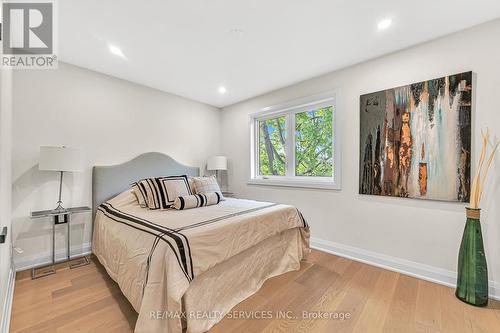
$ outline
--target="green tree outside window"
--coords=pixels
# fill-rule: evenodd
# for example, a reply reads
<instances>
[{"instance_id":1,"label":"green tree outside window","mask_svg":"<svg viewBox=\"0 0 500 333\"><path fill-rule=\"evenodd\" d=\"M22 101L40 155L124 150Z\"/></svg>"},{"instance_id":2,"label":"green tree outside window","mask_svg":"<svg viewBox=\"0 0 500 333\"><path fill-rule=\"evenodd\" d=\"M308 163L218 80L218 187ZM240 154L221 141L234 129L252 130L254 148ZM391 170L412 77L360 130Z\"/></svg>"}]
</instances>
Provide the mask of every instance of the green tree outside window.
<instances>
[{"instance_id":1,"label":"green tree outside window","mask_svg":"<svg viewBox=\"0 0 500 333\"><path fill-rule=\"evenodd\" d=\"M295 114L295 172L296 176L332 177L333 173L332 160L333 162L332 140L333 108L330 106L312 111L303 112Z\"/></svg>"},{"instance_id":2,"label":"green tree outside window","mask_svg":"<svg viewBox=\"0 0 500 333\"><path fill-rule=\"evenodd\" d=\"M259 157L260 175L271 175L284 176L286 172L285 139L286 141L286 125L285 116L261 121L259 121Z\"/></svg>"},{"instance_id":3,"label":"green tree outside window","mask_svg":"<svg viewBox=\"0 0 500 333\"><path fill-rule=\"evenodd\" d=\"M295 159L294 164L296 176L325 177L333 177L333 152L332 145L333 135L332 131L333 127L333 107L329 106L304 112L297 113L290 116L295 118L295 129L294 133L295 139ZM259 130L259 174L266 176L285 176L286 172L287 158L286 154L287 136L287 115L278 117L257 122Z\"/></svg>"}]
</instances>

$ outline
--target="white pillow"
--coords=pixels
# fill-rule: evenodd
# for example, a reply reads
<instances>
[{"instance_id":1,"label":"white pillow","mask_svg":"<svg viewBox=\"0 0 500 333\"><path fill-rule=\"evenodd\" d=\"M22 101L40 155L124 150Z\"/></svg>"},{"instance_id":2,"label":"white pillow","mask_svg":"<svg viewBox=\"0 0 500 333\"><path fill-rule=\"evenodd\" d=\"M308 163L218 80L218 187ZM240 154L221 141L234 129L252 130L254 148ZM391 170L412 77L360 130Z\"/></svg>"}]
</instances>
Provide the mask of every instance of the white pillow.
<instances>
[{"instance_id":1,"label":"white pillow","mask_svg":"<svg viewBox=\"0 0 500 333\"><path fill-rule=\"evenodd\" d=\"M215 176L210 176L206 177L193 177L193 185L196 194L201 194L213 192L217 192L220 196L222 201L223 200L224 200L222 193L218 184Z\"/></svg>"},{"instance_id":2,"label":"white pillow","mask_svg":"<svg viewBox=\"0 0 500 333\"><path fill-rule=\"evenodd\" d=\"M196 192L194 186L194 179L195 177L190 176L189 175L188 180L189 187L192 193L195 194Z\"/></svg>"}]
</instances>

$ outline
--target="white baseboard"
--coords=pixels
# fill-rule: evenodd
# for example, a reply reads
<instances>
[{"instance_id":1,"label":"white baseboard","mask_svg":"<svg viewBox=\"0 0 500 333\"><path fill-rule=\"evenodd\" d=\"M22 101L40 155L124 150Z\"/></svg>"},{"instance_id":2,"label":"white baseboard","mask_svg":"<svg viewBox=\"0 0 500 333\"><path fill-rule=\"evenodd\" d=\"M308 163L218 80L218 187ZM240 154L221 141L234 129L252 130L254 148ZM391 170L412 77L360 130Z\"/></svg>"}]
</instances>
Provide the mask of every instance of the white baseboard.
<instances>
[{"instance_id":1,"label":"white baseboard","mask_svg":"<svg viewBox=\"0 0 500 333\"><path fill-rule=\"evenodd\" d=\"M52 262L51 251L45 251L45 252L33 255L27 256L16 256L14 259L14 266L16 272L44 265L50 264ZM91 243L86 243L76 247L72 247L70 251L70 257L77 257L90 254L91 252ZM61 249L56 251L55 256L56 262L66 259L67 255L65 249Z\"/></svg>"},{"instance_id":2,"label":"white baseboard","mask_svg":"<svg viewBox=\"0 0 500 333\"><path fill-rule=\"evenodd\" d=\"M12 266L9 272L9 278L7 286L6 296L3 302L3 311L0 325L0 333L8 333L9 331L11 314L13 297L15 280L15 276L16 274Z\"/></svg>"},{"instance_id":3,"label":"white baseboard","mask_svg":"<svg viewBox=\"0 0 500 333\"><path fill-rule=\"evenodd\" d=\"M393 271L450 287L456 287L456 283L457 273L453 271L443 269L403 259L382 254L329 241L316 238L311 238L311 247L318 250L354 260L378 267ZM500 283L490 280L489 283L489 297L500 301Z\"/></svg>"}]
</instances>

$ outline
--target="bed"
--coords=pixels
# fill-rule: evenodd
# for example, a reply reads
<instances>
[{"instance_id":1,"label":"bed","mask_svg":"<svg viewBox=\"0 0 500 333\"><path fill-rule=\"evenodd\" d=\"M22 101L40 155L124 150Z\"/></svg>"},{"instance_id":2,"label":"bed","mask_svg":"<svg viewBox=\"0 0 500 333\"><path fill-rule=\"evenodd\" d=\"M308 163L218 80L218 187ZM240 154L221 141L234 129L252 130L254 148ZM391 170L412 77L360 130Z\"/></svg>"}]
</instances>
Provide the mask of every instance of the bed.
<instances>
[{"instance_id":1,"label":"bed","mask_svg":"<svg viewBox=\"0 0 500 333\"><path fill-rule=\"evenodd\" d=\"M199 176L199 169L182 165L166 155L159 153L146 153L126 163L112 166L96 166L93 170L93 203L94 217L92 251L138 313L135 331L152 333L205 332L218 322L237 304L256 292L268 278L301 268L299 263L309 252L309 229L298 209L288 205L229 198L216 205L186 210L150 210L141 208L129 187L132 182L149 177L184 175Z\"/></svg>"}]
</instances>

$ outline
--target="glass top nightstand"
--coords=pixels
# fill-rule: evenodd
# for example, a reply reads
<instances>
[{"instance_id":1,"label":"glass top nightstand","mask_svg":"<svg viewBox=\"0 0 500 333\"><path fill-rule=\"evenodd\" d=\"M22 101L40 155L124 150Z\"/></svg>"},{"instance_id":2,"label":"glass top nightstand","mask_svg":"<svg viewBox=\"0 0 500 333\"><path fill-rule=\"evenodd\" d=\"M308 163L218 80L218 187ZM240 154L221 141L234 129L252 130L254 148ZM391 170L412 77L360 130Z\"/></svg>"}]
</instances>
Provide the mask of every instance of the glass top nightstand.
<instances>
[{"instance_id":1,"label":"glass top nightstand","mask_svg":"<svg viewBox=\"0 0 500 333\"><path fill-rule=\"evenodd\" d=\"M90 264L88 257L84 256L75 258L71 258L70 253L70 224L72 214L90 213L92 208L85 206L78 207L70 208L63 210L52 210L36 211L31 213L31 219L46 218L51 218L52 224L52 260L51 264L32 268L32 279L35 279L56 273L55 264L56 264L55 253L55 235L56 237L55 229L56 225L63 224L67 224L67 250L66 248L67 255L67 259L56 263L68 262L73 260L80 259L80 261L74 264L70 264L70 269ZM44 271L39 275L36 270L50 268L50 269Z\"/></svg>"}]
</instances>

